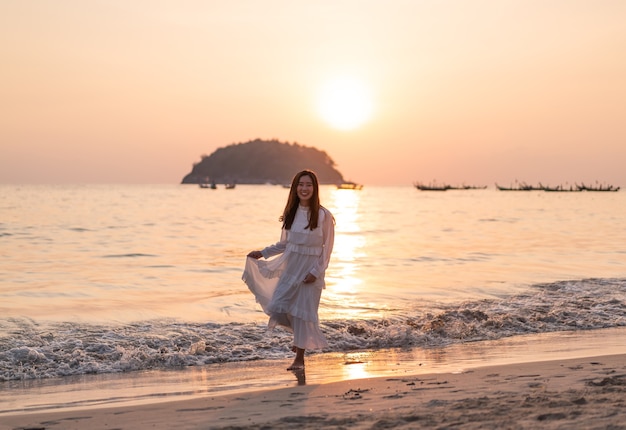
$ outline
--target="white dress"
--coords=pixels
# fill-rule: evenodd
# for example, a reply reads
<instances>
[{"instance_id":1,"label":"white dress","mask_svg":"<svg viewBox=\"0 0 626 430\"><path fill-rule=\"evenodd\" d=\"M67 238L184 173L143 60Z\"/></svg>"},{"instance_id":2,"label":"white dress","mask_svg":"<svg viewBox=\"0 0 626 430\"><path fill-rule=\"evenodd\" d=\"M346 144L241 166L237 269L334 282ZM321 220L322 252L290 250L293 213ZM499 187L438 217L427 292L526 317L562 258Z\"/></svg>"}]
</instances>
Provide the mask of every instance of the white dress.
<instances>
[{"instance_id":1,"label":"white dress","mask_svg":"<svg viewBox=\"0 0 626 430\"><path fill-rule=\"evenodd\" d=\"M317 228L313 230L305 228L308 223L308 208L299 205L291 230L282 229L280 241L261 250L265 259L275 256L279 256L269 260L260 260L248 257L242 278L266 314L270 317L268 327L271 329L278 325L285 327L294 333L294 346L303 349L319 349L329 346L319 327L318 310L321 294L325 286L324 276L332 251L334 239L334 221L330 212L324 208L320 208ZM316 277L316 281L308 284L302 282L309 272Z\"/></svg>"}]
</instances>

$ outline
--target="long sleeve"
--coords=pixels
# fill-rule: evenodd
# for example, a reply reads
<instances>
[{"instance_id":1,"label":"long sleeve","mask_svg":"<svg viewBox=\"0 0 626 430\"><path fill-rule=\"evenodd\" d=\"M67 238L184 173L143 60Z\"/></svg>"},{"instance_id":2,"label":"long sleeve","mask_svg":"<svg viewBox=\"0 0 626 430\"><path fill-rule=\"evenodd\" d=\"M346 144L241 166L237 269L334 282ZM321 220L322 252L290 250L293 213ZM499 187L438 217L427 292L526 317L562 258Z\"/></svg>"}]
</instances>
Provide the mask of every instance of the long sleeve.
<instances>
[{"instance_id":1,"label":"long sleeve","mask_svg":"<svg viewBox=\"0 0 626 430\"><path fill-rule=\"evenodd\" d=\"M323 237L323 248L320 256L310 273L319 279L325 272L328 266L332 253L334 242L334 219L331 213L323 207L321 211L323 215L322 227Z\"/></svg>"},{"instance_id":2,"label":"long sleeve","mask_svg":"<svg viewBox=\"0 0 626 430\"><path fill-rule=\"evenodd\" d=\"M281 229L281 235L280 240L274 244L266 247L261 252L264 258L268 258L282 253L285 251L287 243L287 232L285 229Z\"/></svg>"}]
</instances>

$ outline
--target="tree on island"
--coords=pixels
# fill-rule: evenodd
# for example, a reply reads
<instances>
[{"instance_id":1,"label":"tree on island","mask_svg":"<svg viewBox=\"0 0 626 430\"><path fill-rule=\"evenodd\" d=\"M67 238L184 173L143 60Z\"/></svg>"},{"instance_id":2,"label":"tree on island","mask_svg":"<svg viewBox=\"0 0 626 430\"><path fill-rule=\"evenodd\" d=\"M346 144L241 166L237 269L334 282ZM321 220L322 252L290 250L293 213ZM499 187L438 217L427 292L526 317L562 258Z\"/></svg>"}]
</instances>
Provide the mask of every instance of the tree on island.
<instances>
[{"instance_id":1,"label":"tree on island","mask_svg":"<svg viewBox=\"0 0 626 430\"><path fill-rule=\"evenodd\" d=\"M281 142L277 140L265 140L258 139L242 143L232 144L225 147L219 148L210 155L203 155L201 161L193 165L192 171L183 178L182 184L220 183L261 184L269 183L276 184L290 184L293 177L297 172L306 169L312 170L316 173L321 184L340 184L344 182L342 174L335 169L335 164L326 152L296 143Z\"/></svg>"}]
</instances>

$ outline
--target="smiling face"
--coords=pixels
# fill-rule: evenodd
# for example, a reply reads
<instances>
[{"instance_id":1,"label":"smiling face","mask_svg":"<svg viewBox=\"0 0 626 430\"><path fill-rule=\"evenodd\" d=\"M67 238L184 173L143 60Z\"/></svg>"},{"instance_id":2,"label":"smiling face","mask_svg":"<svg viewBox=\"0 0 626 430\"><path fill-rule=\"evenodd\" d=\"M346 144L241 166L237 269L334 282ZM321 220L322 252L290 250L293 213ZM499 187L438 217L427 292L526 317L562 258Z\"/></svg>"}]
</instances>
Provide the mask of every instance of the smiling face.
<instances>
[{"instance_id":1,"label":"smiling face","mask_svg":"<svg viewBox=\"0 0 626 430\"><path fill-rule=\"evenodd\" d=\"M304 175L299 178L296 191L299 199L302 206L310 206L310 200L313 195L315 190L314 188L313 179L308 175Z\"/></svg>"}]
</instances>

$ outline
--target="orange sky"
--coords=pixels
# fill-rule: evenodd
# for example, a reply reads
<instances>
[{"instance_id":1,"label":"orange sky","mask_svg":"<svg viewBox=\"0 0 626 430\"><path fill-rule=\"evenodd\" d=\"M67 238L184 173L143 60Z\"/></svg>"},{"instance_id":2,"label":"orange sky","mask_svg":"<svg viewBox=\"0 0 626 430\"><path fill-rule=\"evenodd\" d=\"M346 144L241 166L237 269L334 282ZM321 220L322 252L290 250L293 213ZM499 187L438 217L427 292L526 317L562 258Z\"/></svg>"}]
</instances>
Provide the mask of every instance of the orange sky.
<instances>
[{"instance_id":1,"label":"orange sky","mask_svg":"<svg viewBox=\"0 0 626 430\"><path fill-rule=\"evenodd\" d=\"M323 0L309 1L287 0L2 0L0 8L0 183L178 183L200 157L228 144L259 138L295 142L327 151L346 178L369 185L409 185L417 180L489 185L520 180L555 185L569 181L600 181L626 187L626 1L620 0L436 0ZM350 130L336 129L317 112L318 97L326 81L340 76L361 81L371 96L372 115L364 125Z\"/></svg>"}]
</instances>

